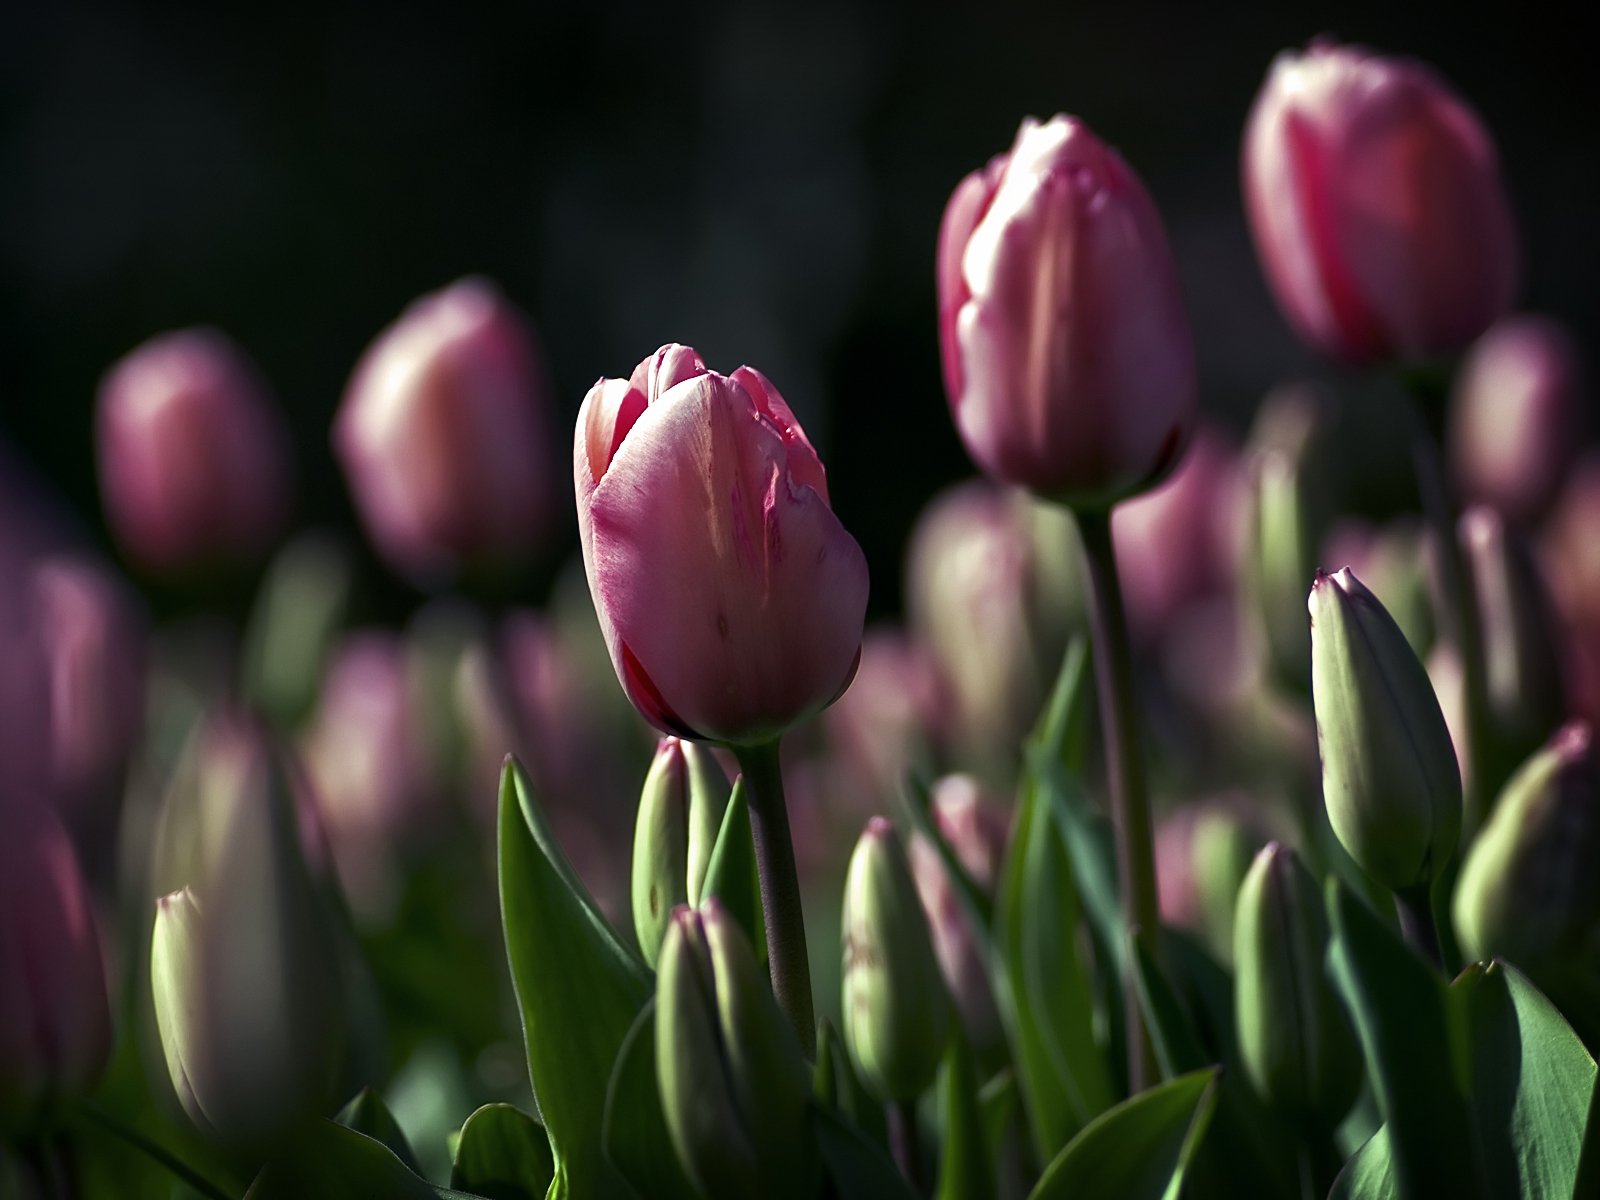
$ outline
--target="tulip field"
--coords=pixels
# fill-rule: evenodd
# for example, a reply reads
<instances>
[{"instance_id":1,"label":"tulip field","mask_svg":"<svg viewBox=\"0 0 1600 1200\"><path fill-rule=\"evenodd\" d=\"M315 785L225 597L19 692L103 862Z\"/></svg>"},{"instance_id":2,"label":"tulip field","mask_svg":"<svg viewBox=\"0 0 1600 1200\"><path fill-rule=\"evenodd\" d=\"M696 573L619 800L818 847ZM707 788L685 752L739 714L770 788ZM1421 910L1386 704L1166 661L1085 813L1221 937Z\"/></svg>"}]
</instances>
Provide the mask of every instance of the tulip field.
<instances>
[{"instance_id":1,"label":"tulip field","mask_svg":"<svg viewBox=\"0 0 1600 1200\"><path fill-rule=\"evenodd\" d=\"M148 331L100 372L74 455L102 510L86 514L0 430L0 1200L1164 1200L1600 1198L1600 454L1583 339L1560 314L1523 311L1521 285L1542 231L1520 223L1491 122L1440 70L1416 58L1322 36L1276 56L1239 121L1239 215L1277 314L1320 369L1277 381L1238 430L1216 415L1162 195L1089 114L1017 117L1015 138L938 182L943 217L926 229L928 422L950 430L967 475L923 496L893 565L856 534L864 460L892 492L917 441L835 456L865 425L828 421L811 377L699 351L693 305L621 360L574 363L594 385L557 397L574 347L486 270L393 301L347 369L320 444L349 528L304 520L303 431L246 337L206 324ZM1364 395L1384 435L1351 429Z\"/></svg>"}]
</instances>

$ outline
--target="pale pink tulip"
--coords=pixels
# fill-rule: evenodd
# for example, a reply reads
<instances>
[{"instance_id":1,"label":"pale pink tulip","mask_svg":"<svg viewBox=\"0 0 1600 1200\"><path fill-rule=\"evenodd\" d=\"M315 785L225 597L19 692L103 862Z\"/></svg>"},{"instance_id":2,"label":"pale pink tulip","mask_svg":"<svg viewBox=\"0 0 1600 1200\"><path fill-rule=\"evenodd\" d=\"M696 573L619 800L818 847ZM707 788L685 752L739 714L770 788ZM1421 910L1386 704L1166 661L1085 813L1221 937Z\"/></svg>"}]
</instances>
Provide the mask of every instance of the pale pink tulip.
<instances>
[{"instance_id":1,"label":"pale pink tulip","mask_svg":"<svg viewBox=\"0 0 1600 1200\"><path fill-rule=\"evenodd\" d=\"M865 557L831 510L822 464L782 397L759 372L744 366L728 377L709 371L692 348L670 344L640 364L630 380L602 379L586 397L575 428L574 473L584 562L614 668L635 707L662 732L733 744L763 743L827 706L848 686L859 657L868 585Z\"/></svg>"},{"instance_id":2,"label":"pale pink tulip","mask_svg":"<svg viewBox=\"0 0 1600 1200\"><path fill-rule=\"evenodd\" d=\"M1141 183L1119 155L1077 119L1059 115L1046 123L1024 120L1012 149L961 182L945 210L938 245L939 320L946 388L956 423L971 456L987 474L1053 499L1104 505L1149 486L1178 461L1197 406L1194 351L1170 250L1159 215Z\"/></svg>"},{"instance_id":3,"label":"pale pink tulip","mask_svg":"<svg viewBox=\"0 0 1600 1200\"><path fill-rule=\"evenodd\" d=\"M137 348L109 370L100 387L95 423L102 499L109 524L125 552L150 569L178 571L259 555L282 528L290 497L290 465L287 428L256 368L231 340L213 329L192 329L158 336Z\"/></svg>"},{"instance_id":4,"label":"pale pink tulip","mask_svg":"<svg viewBox=\"0 0 1600 1200\"><path fill-rule=\"evenodd\" d=\"M352 377L335 424L334 444L369 536L391 566L420 583L436 582L474 563L514 561L528 554L548 525L552 497L548 386L542 360L527 323L489 281L470 277L414 302L368 349Z\"/></svg>"},{"instance_id":5,"label":"pale pink tulip","mask_svg":"<svg viewBox=\"0 0 1600 1200\"><path fill-rule=\"evenodd\" d=\"M1277 299L1300 337L1333 359L1355 364L1432 355L1460 349L1507 311L1518 271L1516 235L1493 144L1474 112L1425 64L1318 39L1302 54L1286 52L1277 57L1251 112L1243 145L1243 188L1258 253Z\"/></svg>"}]
</instances>

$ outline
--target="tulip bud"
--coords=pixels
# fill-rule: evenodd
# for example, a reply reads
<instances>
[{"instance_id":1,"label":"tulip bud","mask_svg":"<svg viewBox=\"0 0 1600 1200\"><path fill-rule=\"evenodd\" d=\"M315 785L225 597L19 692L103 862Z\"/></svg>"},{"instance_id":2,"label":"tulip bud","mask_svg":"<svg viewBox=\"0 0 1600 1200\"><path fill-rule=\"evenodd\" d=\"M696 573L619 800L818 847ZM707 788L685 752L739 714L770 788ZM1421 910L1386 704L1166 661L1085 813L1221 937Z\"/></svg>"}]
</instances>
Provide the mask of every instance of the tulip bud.
<instances>
[{"instance_id":1,"label":"tulip bud","mask_svg":"<svg viewBox=\"0 0 1600 1200\"><path fill-rule=\"evenodd\" d=\"M1478 601L1488 703L1498 755L1508 760L1507 767L1520 762L1560 725L1567 712L1563 665L1564 654L1553 605L1529 547L1495 510L1480 506L1468 510L1460 520L1460 534Z\"/></svg>"},{"instance_id":2,"label":"tulip bud","mask_svg":"<svg viewBox=\"0 0 1600 1200\"><path fill-rule=\"evenodd\" d=\"M795 1036L776 1003L752 948L736 921L714 897L696 910L681 906L672 914L661 949L657 980L656 1054L662 1109L678 1159L709 1200L755 1196L814 1198L820 1186L820 1165L807 1129L806 1108L810 1093L810 1074Z\"/></svg>"},{"instance_id":3,"label":"tulip bud","mask_svg":"<svg viewBox=\"0 0 1600 1200\"><path fill-rule=\"evenodd\" d=\"M62 804L79 817L109 816L122 790L121 774L142 733L144 704L143 622L134 601L119 580L89 560L62 555L37 562L31 572L39 621L38 634L47 664L53 779Z\"/></svg>"},{"instance_id":4,"label":"tulip bud","mask_svg":"<svg viewBox=\"0 0 1600 1200\"><path fill-rule=\"evenodd\" d=\"M1465 497L1491 506L1515 523L1524 524L1540 518L1555 498L1584 439L1584 391L1577 347L1559 322L1537 316L1517 316L1500 321L1474 345L1458 373L1452 397L1448 438L1451 464Z\"/></svg>"},{"instance_id":5,"label":"tulip bud","mask_svg":"<svg viewBox=\"0 0 1600 1200\"><path fill-rule=\"evenodd\" d=\"M732 744L761 745L826 707L848 686L859 657L867 594L866 558L830 509L823 465L781 395L760 373L746 366L727 377L708 370L692 348L670 344L640 364L630 380L602 379L585 398L575 433L574 476L584 563L617 678L640 714L664 733Z\"/></svg>"},{"instance_id":6,"label":"tulip bud","mask_svg":"<svg viewBox=\"0 0 1600 1200\"><path fill-rule=\"evenodd\" d=\"M100 387L95 421L101 492L107 519L124 551L150 569L171 572L204 567L220 560L250 559L265 550L282 526L291 496L288 432L255 367L229 339L212 329L195 329L162 335L143 344L110 369Z\"/></svg>"},{"instance_id":7,"label":"tulip bud","mask_svg":"<svg viewBox=\"0 0 1600 1200\"><path fill-rule=\"evenodd\" d=\"M0 798L0 1127L56 1095L86 1091L104 1071L110 1052L111 1020L101 948L91 900L66 833L51 809L35 800Z\"/></svg>"},{"instance_id":8,"label":"tulip bud","mask_svg":"<svg viewBox=\"0 0 1600 1200\"><path fill-rule=\"evenodd\" d=\"M1351 857L1367 873L1396 892L1430 882L1455 851L1462 821L1462 787L1455 754L1440 706L1421 662L1379 600L1346 567L1333 575L1318 571L1308 602L1312 634L1312 687L1326 807L1332 828Z\"/></svg>"},{"instance_id":9,"label":"tulip bud","mask_svg":"<svg viewBox=\"0 0 1600 1200\"><path fill-rule=\"evenodd\" d=\"M632 888L634 926L643 956L653 967L675 907L697 903L730 794L726 777L708 749L670 736L661 740L641 791L634 838Z\"/></svg>"},{"instance_id":10,"label":"tulip bud","mask_svg":"<svg viewBox=\"0 0 1600 1200\"><path fill-rule=\"evenodd\" d=\"M907 559L907 597L912 634L929 650L949 709L943 721L965 764L982 768L999 747L1009 753L1030 728L1043 701L1073 625L1081 625L1082 589L1078 584L1076 538L1067 515L985 481L973 480L949 489L934 498L917 518ZM974 628L986 631L982 640L972 637Z\"/></svg>"},{"instance_id":11,"label":"tulip bud","mask_svg":"<svg viewBox=\"0 0 1600 1200\"><path fill-rule=\"evenodd\" d=\"M369 536L392 567L420 583L436 582L469 565L519 559L530 550L548 522L551 500L545 464L551 451L547 388L542 361L526 323L489 281L470 277L416 301L368 349L352 377L335 424L334 443Z\"/></svg>"},{"instance_id":12,"label":"tulip bud","mask_svg":"<svg viewBox=\"0 0 1600 1200\"><path fill-rule=\"evenodd\" d=\"M301 1119L317 1114L329 1100L343 1034L343 995L337 945L301 851L299 821L284 773L262 734L241 720L222 720L201 729L163 820L164 868L187 878L188 885L159 901L151 954L152 986L158 1028L175 1092L192 1121L207 1135L248 1148L263 1148Z\"/></svg>"},{"instance_id":13,"label":"tulip bud","mask_svg":"<svg viewBox=\"0 0 1600 1200\"><path fill-rule=\"evenodd\" d=\"M845 887L842 916L843 968L843 1032L846 1045L864 1085L882 1101L912 1101L931 1084L946 1047L950 1026L950 1005L906 855L892 824L882 817L870 819L851 857Z\"/></svg>"},{"instance_id":14,"label":"tulip bud","mask_svg":"<svg viewBox=\"0 0 1600 1200\"><path fill-rule=\"evenodd\" d=\"M1011 149L962 181L945 209L938 242L939 323L945 383L955 421L970 455L991 477L1067 503L1104 506L1153 485L1178 461L1194 418L1196 402L1194 351L1170 250L1158 213L1143 186L1119 155L1074 117L1058 116L1046 123L1025 119Z\"/></svg>"},{"instance_id":15,"label":"tulip bud","mask_svg":"<svg viewBox=\"0 0 1600 1200\"><path fill-rule=\"evenodd\" d=\"M1330 506L1320 459L1330 420L1329 404L1322 392L1310 385L1283 389L1269 396L1258 415L1251 436L1248 472L1248 534L1244 574L1261 644L1275 677L1302 694L1310 686L1310 637L1302 606L1306 588L1316 569L1318 549Z\"/></svg>"},{"instance_id":16,"label":"tulip bud","mask_svg":"<svg viewBox=\"0 0 1600 1200\"><path fill-rule=\"evenodd\" d=\"M1318 39L1302 54L1279 54L1252 109L1243 144L1243 183L1252 233L1269 282L1289 321L1307 342L1331 358L1354 364L1447 353L1465 346L1505 312L1511 300L1517 265L1516 236L1493 145L1477 117L1428 66Z\"/></svg>"},{"instance_id":17,"label":"tulip bud","mask_svg":"<svg viewBox=\"0 0 1600 1200\"><path fill-rule=\"evenodd\" d=\"M1501 794L1489 820L1467 854L1454 895L1453 916L1463 951L1472 958L1506 957L1537 976L1572 965L1600 919L1600 797L1600 759L1589 724L1574 722L1564 727L1517 771Z\"/></svg>"},{"instance_id":18,"label":"tulip bud","mask_svg":"<svg viewBox=\"0 0 1600 1200\"><path fill-rule=\"evenodd\" d=\"M907 847L910 867L932 939L932 944L945 984L970 1040L980 1052L999 1047L1002 1034L995 998L989 981L987 961L937 848L921 832L915 832ZM1009 833L999 809L971 776L951 775L938 780L932 791L932 816L943 837L973 882L988 893L994 890Z\"/></svg>"},{"instance_id":19,"label":"tulip bud","mask_svg":"<svg viewBox=\"0 0 1600 1200\"><path fill-rule=\"evenodd\" d=\"M1239 891L1234 935L1235 989L1240 1056L1255 1088L1269 1103L1303 1114L1317 1114L1331 1128L1353 1103L1361 1078L1361 1057L1349 1020L1327 977L1323 965L1330 934L1318 886L1291 850L1273 841L1258 853Z\"/></svg>"},{"instance_id":20,"label":"tulip bud","mask_svg":"<svg viewBox=\"0 0 1600 1200\"><path fill-rule=\"evenodd\" d=\"M372 631L348 635L332 658L313 720L302 741L305 766L318 798L342 885L357 911L373 922L392 912L400 891L399 856L406 843L421 838L434 817L440 781L431 750L420 685L407 645L391 634Z\"/></svg>"}]
</instances>

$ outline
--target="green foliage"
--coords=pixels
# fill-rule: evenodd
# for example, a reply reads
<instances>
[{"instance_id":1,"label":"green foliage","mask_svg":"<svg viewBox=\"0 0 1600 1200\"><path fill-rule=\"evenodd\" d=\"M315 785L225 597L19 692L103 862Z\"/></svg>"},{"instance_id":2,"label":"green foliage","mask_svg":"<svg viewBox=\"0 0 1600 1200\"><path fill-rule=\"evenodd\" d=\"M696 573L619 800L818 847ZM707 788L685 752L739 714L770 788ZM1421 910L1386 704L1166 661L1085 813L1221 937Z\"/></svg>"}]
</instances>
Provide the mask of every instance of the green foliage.
<instances>
[{"instance_id":1,"label":"green foliage","mask_svg":"<svg viewBox=\"0 0 1600 1200\"><path fill-rule=\"evenodd\" d=\"M555 1175L555 1164L548 1137L540 1124L510 1104L498 1103L479 1107L463 1125L454 1151L450 1186L483 1196L488 1200L542 1200Z\"/></svg>"}]
</instances>

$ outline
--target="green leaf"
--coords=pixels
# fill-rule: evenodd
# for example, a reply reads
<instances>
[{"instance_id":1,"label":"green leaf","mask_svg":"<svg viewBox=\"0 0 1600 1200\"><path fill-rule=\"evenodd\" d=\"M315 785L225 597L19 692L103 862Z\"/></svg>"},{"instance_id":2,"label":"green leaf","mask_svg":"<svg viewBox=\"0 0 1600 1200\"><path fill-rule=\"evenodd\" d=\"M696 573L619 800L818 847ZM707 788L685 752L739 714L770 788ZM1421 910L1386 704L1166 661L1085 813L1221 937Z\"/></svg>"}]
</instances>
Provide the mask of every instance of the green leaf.
<instances>
[{"instance_id":1,"label":"green leaf","mask_svg":"<svg viewBox=\"0 0 1600 1200\"><path fill-rule=\"evenodd\" d=\"M961 1200L993 1194L995 1180L987 1152L985 1131L971 1052L959 1031L951 1040L944 1059L939 1086L939 1098L944 1133L937 1196L939 1200Z\"/></svg>"},{"instance_id":2,"label":"green leaf","mask_svg":"<svg viewBox=\"0 0 1600 1200\"><path fill-rule=\"evenodd\" d=\"M1333 979L1352 1014L1366 1062L1368 1075L1389 1132L1390 1150L1400 1195L1415 1198L1438 1195L1484 1197L1486 1192L1476 1133L1457 1066L1465 1036L1446 997L1443 981L1387 925L1335 877L1328 882L1327 900L1333 937L1329 960Z\"/></svg>"},{"instance_id":3,"label":"green leaf","mask_svg":"<svg viewBox=\"0 0 1600 1200\"><path fill-rule=\"evenodd\" d=\"M990 1163L994 1165L1003 1161L1011 1125L1019 1103L1018 1089L1015 1076L1009 1068L987 1081L980 1090L978 1100L985 1141Z\"/></svg>"},{"instance_id":4,"label":"green leaf","mask_svg":"<svg viewBox=\"0 0 1600 1200\"><path fill-rule=\"evenodd\" d=\"M1400 1193L1391 1150L1387 1126L1380 1128L1348 1161L1336 1179L1327 1200L1398 1200Z\"/></svg>"},{"instance_id":5,"label":"green leaf","mask_svg":"<svg viewBox=\"0 0 1600 1200\"><path fill-rule=\"evenodd\" d=\"M621 1194L625 1186L601 1154L601 1136L607 1084L623 1042L650 993L650 974L642 961L619 940L565 858L533 798L531 786L520 764L509 758L501 782L499 821L499 882L503 924L513 983L520 1011L531 1080L554 1154L557 1180L553 1193L577 1200Z\"/></svg>"},{"instance_id":6,"label":"green leaf","mask_svg":"<svg viewBox=\"0 0 1600 1200\"><path fill-rule=\"evenodd\" d=\"M389 1148L412 1173L423 1174L414 1154L400 1126L380 1097L369 1088L363 1088L339 1113L335 1119L339 1124L376 1140Z\"/></svg>"},{"instance_id":7,"label":"green leaf","mask_svg":"<svg viewBox=\"0 0 1600 1200\"><path fill-rule=\"evenodd\" d=\"M1554 1005L1515 967L1496 961L1468 968L1450 989L1452 1000L1464 1007L1470 1034L1473 1085L1471 1098L1492 1194L1564 1199L1575 1195L1585 1128L1596 1081L1596 1063Z\"/></svg>"},{"instance_id":8,"label":"green leaf","mask_svg":"<svg viewBox=\"0 0 1600 1200\"><path fill-rule=\"evenodd\" d=\"M838 1200L917 1200L916 1195L884 1150L838 1113L820 1104L813 1104L810 1110L813 1127L828 1175L835 1187Z\"/></svg>"},{"instance_id":9,"label":"green leaf","mask_svg":"<svg viewBox=\"0 0 1600 1200\"><path fill-rule=\"evenodd\" d=\"M471 1194L431 1185L411 1172L388 1147L370 1137L329 1121L318 1121L298 1135L286 1149L263 1167L247 1192L244 1200L317 1200L321 1198L380 1197L384 1200L472 1200Z\"/></svg>"},{"instance_id":10,"label":"green leaf","mask_svg":"<svg viewBox=\"0 0 1600 1200\"><path fill-rule=\"evenodd\" d=\"M765 922L761 903L746 785L742 776L735 783L713 847L699 896L690 898L696 906L707 896L716 896L729 911L749 938L759 962L766 963Z\"/></svg>"},{"instance_id":11,"label":"green leaf","mask_svg":"<svg viewBox=\"0 0 1600 1200\"><path fill-rule=\"evenodd\" d=\"M1077 636L1068 644L1050 696L1026 747L1030 755L1037 754L1058 765L1066 771L1075 774L1083 768L1088 739L1088 697L1090 652L1088 639Z\"/></svg>"},{"instance_id":12,"label":"green leaf","mask_svg":"<svg viewBox=\"0 0 1600 1200\"><path fill-rule=\"evenodd\" d=\"M609 1081L603 1124L603 1147L608 1160L640 1196L656 1200L696 1200L698 1193L678 1162L662 1112L656 1062L656 1002L653 996L640 1012L623 1043Z\"/></svg>"},{"instance_id":13,"label":"green leaf","mask_svg":"<svg viewBox=\"0 0 1600 1200\"><path fill-rule=\"evenodd\" d=\"M1088 1197L1114 1197L1118 1200L1174 1200L1180 1192L1186 1170L1206 1130L1216 1099L1216 1070L1198 1071L1152 1088L1113 1107L1082 1130L1049 1165L1031 1195L1031 1200L1081 1200Z\"/></svg>"},{"instance_id":14,"label":"green leaf","mask_svg":"<svg viewBox=\"0 0 1600 1200\"><path fill-rule=\"evenodd\" d=\"M453 1154L451 1185L493 1200L543 1200L555 1175L554 1160L546 1132L539 1123L510 1104L498 1103L482 1106L471 1115L461 1129Z\"/></svg>"},{"instance_id":15,"label":"green leaf","mask_svg":"<svg viewBox=\"0 0 1600 1200\"><path fill-rule=\"evenodd\" d=\"M1111 1104L1112 1087L1104 1058L1094 1036L1094 997L1092 980L1078 950L1079 899L1064 841L1050 811L1051 791L1032 780L1024 782L1021 807L999 887L996 921L1002 968L995 976L997 1005L1011 1046L1035 1147L1041 1160L1051 1158L1079 1128Z\"/></svg>"},{"instance_id":16,"label":"green leaf","mask_svg":"<svg viewBox=\"0 0 1600 1200\"><path fill-rule=\"evenodd\" d=\"M1211 1061L1180 998L1156 962L1148 932L1142 930L1134 940L1134 961L1135 979L1141 1007L1163 1078L1170 1079L1209 1065Z\"/></svg>"}]
</instances>

